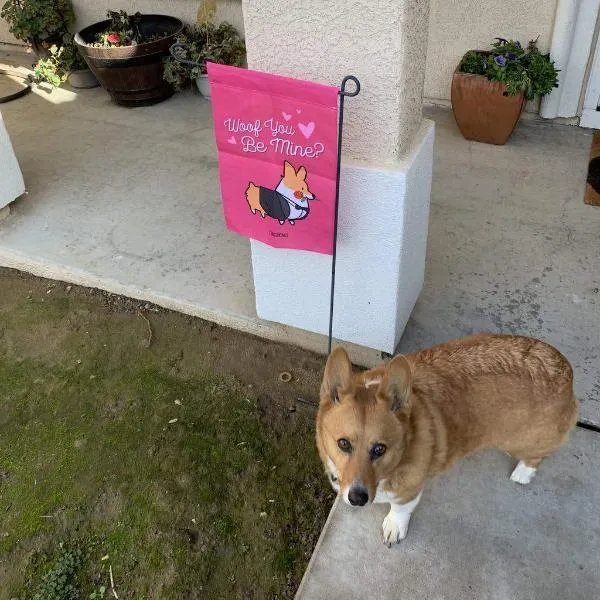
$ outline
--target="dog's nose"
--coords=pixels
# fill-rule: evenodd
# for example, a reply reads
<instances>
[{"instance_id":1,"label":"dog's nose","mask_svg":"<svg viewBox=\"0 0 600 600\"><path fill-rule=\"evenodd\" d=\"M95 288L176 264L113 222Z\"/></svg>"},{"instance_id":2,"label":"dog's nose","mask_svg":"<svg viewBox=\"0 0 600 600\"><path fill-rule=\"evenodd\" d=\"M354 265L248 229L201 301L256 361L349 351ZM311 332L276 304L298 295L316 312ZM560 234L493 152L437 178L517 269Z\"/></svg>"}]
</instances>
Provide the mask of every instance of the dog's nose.
<instances>
[{"instance_id":1,"label":"dog's nose","mask_svg":"<svg viewBox=\"0 0 600 600\"><path fill-rule=\"evenodd\" d=\"M363 506L367 503L369 498L368 491L362 487L357 486L355 487L351 487L348 494L348 499L351 505L356 506Z\"/></svg>"}]
</instances>

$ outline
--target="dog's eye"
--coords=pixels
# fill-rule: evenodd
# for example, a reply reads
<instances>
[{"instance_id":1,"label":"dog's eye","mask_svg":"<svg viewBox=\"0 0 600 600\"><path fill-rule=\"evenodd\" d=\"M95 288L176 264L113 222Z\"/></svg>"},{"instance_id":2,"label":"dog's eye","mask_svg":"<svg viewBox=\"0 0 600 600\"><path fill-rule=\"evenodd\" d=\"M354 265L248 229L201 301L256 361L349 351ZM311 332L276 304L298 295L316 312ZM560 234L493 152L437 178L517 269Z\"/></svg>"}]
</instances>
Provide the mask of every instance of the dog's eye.
<instances>
[{"instance_id":1,"label":"dog's eye","mask_svg":"<svg viewBox=\"0 0 600 600\"><path fill-rule=\"evenodd\" d=\"M335 483L339 480L338 479L335 475L331 474L330 475L330 480L334 483Z\"/></svg>"},{"instance_id":2,"label":"dog's eye","mask_svg":"<svg viewBox=\"0 0 600 600\"><path fill-rule=\"evenodd\" d=\"M350 453L352 448L352 446L350 442L346 439L342 438L338 440L338 446L342 452L346 453Z\"/></svg>"},{"instance_id":3,"label":"dog's eye","mask_svg":"<svg viewBox=\"0 0 600 600\"><path fill-rule=\"evenodd\" d=\"M386 446L383 444L375 444L371 449L371 459L374 460L382 456L386 451Z\"/></svg>"}]
</instances>

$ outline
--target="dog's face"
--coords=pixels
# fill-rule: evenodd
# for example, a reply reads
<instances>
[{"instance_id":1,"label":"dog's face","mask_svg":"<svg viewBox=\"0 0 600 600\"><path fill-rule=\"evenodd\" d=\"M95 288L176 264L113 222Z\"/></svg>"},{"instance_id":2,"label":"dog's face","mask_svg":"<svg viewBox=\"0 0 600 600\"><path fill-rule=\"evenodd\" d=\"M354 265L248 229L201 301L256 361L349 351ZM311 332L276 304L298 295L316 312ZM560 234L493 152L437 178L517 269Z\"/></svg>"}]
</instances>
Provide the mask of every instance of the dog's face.
<instances>
[{"instance_id":1,"label":"dog's face","mask_svg":"<svg viewBox=\"0 0 600 600\"><path fill-rule=\"evenodd\" d=\"M296 171L292 165L287 161L284 161L284 167L283 182L286 187L293 190L294 198L297 200L313 200L314 196L310 191L306 181L307 173L306 168L302 166Z\"/></svg>"},{"instance_id":2,"label":"dog's face","mask_svg":"<svg viewBox=\"0 0 600 600\"><path fill-rule=\"evenodd\" d=\"M347 503L357 506L362 506L373 501L379 484L390 477L403 456L409 419L411 378L410 366L404 356L397 356L384 367L361 374L353 375L351 364L345 351L339 347L332 353L327 362L321 390L321 400L317 420L317 446L327 474L334 489L342 494Z\"/></svg>"}]
</instances>

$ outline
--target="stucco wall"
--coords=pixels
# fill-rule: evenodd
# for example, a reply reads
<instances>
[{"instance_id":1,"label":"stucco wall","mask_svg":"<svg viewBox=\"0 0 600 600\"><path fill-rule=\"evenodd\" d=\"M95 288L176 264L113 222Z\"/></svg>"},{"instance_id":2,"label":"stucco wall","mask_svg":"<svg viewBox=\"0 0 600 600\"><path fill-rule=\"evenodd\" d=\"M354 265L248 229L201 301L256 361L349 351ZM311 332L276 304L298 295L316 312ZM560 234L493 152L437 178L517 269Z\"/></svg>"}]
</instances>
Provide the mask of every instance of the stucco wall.
<instances>
[{"instance_id":1,"label":"stucco wall","mask_svg":"<svg viewBox=\"0 0 600 600\"><path fill-rule=\"evenodd\" d=\"M449 100L452 74L463 54L470 49L483 49L488 47L495 36L518 39L524 42L539 36L539 44L542 51L547 51L550 45L557 0L536 0L532 1L516 0L430 0L429 39L427 58L424 94L426 98Z\"/></svg>"},{"instance_id":2,"label":"stucco wall","mask_svg":"<svg viewBox=\"0 0 600 600\"><path fill-rule=\"evenodd\" d=\"M5 20L0 18L0 43L19 44L21 43L13 37L10 33L8 24Z\"/></svg>"},{"instance_id":3,"label":"stucco wall","mask_svg":"<svg viewBox=\"0 0 600 600\"><path fill-rule=\"evenodd\" d=\"M526 41L539 35L540 48L547 50L550 44L557 0L537 0L528 2L520 0L430 0L429 33L424 94L426 98L450 100L450 83L453 70L466 50L473 48L486 48L495 36L512 37ZM160 12L173 15L188 21L194 21L200 0L120 0L113 5L129 11ZM74 0L78 21L77 26L82 27L104 17L107 4L96 0ZM218 0L218 20L229 20L243 34L242 0ZM8 25L0 19L0 42L11 43L17 42L8 32Z\"/></svg>"},{"instance_id":4,"label":"stucco wall","mask_svg":"<svg viewBox=\"0 0 600 600\"><path fill-rule=\"evenodd\" d=\"M361 160L373 160L377 163L395 161L410 149L413 135L419 127L422 115L422 98L427 32L427 4L421 0L397 0L382 2L368 0L344 0L343 10L340 3L320 0L307 0L291 5L278 0L244 0L243 4L246 27L246 41L248 53L248 65L252 68L337 86L346 74L354 74L361 83L361 92L352 102L352 108L347 112L344 139L344 155Z\"/></svg>"},{"instance_id":5,"label":"stucco wall","mask_svg":"<svg viewBox=\"0 0 600 600\"><path fill-rule=\"evenodd\" d=\"M104 2L97 0L73 0L77 20L75 28L79 29L99 20L106 18L107 7L126 10L128 12L159 13L171 15L188 22L195 22L200 0L117 0ZM216 17L217 21L226 20L230 22L243 34L243 20L241 4L241 0L218 0ZM0 43L20 43L9 32L7 22L0 18Z\"/></svg>"}]
</instances>

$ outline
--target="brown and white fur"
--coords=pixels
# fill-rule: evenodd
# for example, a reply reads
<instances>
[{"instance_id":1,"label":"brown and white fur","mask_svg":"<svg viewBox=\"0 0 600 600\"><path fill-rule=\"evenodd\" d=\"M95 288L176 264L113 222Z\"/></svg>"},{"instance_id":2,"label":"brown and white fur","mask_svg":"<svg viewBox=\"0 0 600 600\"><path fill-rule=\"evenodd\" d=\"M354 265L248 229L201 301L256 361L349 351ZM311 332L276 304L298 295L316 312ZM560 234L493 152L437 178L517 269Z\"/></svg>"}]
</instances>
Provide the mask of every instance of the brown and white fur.
<instances>
[{"instance_id":1,"label":"brown and white fur","mask_svg":"<svg viewBox=\"0 0 600 600\"><path fill-rule=\"evenodd\" d=\"M450 342L404 356L397 356L387 364L361 373L354 373L346 352L341 348L334 350L327 362L321 390L316 433L317 447L332 485L347 503L360 506L373 502L391 503L390 510L383 523L383 541L389 546L406 537L411 514L418 503L426 480L435 476L469 453L485 448L500 448L519 461L510 478L520 484L529 484L543 458L563 445L577 420L578 403L574 396L572 369L565 357L547 343L524 337L481 334Z\"/></svg>"}]
</instances>

